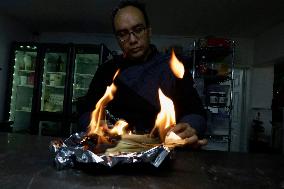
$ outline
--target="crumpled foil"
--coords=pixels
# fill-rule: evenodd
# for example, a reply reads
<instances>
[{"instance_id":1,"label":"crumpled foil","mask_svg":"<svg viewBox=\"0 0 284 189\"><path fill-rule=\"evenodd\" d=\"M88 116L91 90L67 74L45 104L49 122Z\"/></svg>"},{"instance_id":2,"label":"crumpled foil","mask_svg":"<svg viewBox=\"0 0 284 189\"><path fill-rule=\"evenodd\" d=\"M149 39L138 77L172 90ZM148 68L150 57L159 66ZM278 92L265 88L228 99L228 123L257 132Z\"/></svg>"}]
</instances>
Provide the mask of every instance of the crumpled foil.
<instances>
[{"instance_id":1,"label":"crumpled foil","mask_svg":"<svg viewBox=\"0 0 284 189\"><path fill-rule=\"evenodd\" d=\"M50 149L54 154L54 160L56 168L59 170L67 168L73 168L76 162L83 163L94 163L106 166L107 167L112 167L118 164L126 164L145 163L149 163L158 168L164 160L171 151L169 148L163 145L156 146L148 150L141 152L127 152L116 155L95 154L95 153L89 150L84 149L83 145L80 143L85 136L84 132L80 133L73 134L63 142L61 139L51 141Z\"/></svg>"}]
</instances>

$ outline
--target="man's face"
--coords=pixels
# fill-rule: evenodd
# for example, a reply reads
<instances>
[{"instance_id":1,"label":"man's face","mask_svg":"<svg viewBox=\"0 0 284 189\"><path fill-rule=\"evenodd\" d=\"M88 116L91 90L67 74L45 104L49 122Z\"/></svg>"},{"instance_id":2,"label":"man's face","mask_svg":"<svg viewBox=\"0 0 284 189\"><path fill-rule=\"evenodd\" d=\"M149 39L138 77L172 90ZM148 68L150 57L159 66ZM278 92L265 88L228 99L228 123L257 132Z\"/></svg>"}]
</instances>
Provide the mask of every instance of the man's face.
<instances>
[{"instance_id":1,"label":"man's face","mask_svg":"<svg viewBox=\"0 0 284 189\"><path fill-rule=\"evenodd\" d=\"M148 53L149 49L150 39L151 33L151 29L146 27L145 20L143 14L140 10L135 7L131 6L127 6L119 10L114 18L114 26L119 44L123 52L127 58L132 59L145 59Z\"/></svg>"}]
</instances>

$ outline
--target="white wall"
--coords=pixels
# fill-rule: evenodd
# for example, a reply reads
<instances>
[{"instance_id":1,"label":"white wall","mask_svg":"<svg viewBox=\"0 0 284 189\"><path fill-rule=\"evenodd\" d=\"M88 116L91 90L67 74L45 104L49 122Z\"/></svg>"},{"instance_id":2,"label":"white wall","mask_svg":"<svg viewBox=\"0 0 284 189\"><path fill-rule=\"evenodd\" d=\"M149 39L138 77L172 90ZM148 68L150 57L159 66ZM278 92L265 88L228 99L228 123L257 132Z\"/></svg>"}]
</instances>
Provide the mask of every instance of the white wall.
<instances>
[{"instance_id":1,"label":"white wall","mask_svg":"<svg viewBox=\"0 0 284 189\"><path fill-rule=\"evenodd\" d=\"M39 40L40 42L45 43L68 43L87 44L99 44L104 43L110 50L114 51L119 50L119 47L113 34L102 34L86 33L82 33L62 32L45 32L40 35Z\"/></svg>"},{"instance_id":2,"label":"white wall","mask_svg":"<svg viewBox=\"0 0 284 189\"><path fill-rule=\"evenodd\" d=\"M255 63L258 64L266 64L281 58L284 58L284 21L283 23L278 25L263 33L256 38L255 49Z\"/></svg>"},{"instance_id":3,"label":"white wall","mask_svg":"<svg viewBox=\"0 0 284 189\"><path fill-rule=\"evenodd\" d=\"M256 116L259 111L260 113L260 119L264 122L263 126L265 127L265 135L271 136L271 127L272 115L271 106L273 95L274 69L274 63L279 60L284 58L284 23L281 23L262 33L262 34L255 38L255 48L254 61L253 68L251 74L251 79L250 86L251 84L250 95L251 102L250 105L250 124Z\"/></svg>"},{"instance_id":4,"label":"white wall","mask_svg":"<svg viewBox=\"0 0 284 189\"><path fill-rule=\"evenodd\" d=\"M253 108L257 108L270 109L271 107L271 102L273 95L272 91L273 91L274 70L273 64L263 67L255 67L252 69L251 98L251 107Z\"/></svg>"},{"instance_id":5,"label":"white wall","mask_svg":"<svg viewBox=\"0 0 284 189\"><path fill-rule=\"evenodd\" d=\"M231 39L235 41L235 64L238 66L247 68L251 67L254 63L254 57L255 41L254 39L246 38L233 38Z\"/></svg>"},{"instance_id":6,"label":"white wall","mask_svg":"<svg viewBox=\"0 0 284 189\"><path fill-rule=\"evenodd\" d=\"M79 33L57 32L45 32L40 35L39 41L47 43L76 43L97 44L104 43L110 50L115 51L119 51L120 49L113 34L106 34L84 33ZM192 49L194 40L196 40L201 36L178 36L156 35L152 35L152 43L156 45L159 50L164 50L164 49L174 45L178 45L183 47L184 51L188 51ZM233 38L236 43L236 64L239 65L249 66L253 64L254 40L250 39L242 38Z\"/></svg>"},{"instance_id":7,"label":"white wall","mask_svg":"<svg viewBox=\"0 0 284 189\"><path fill-rule=\"evenodd\" d=\"M26 41L31 40L31 35L25 27L13 20L0 16L0 68L3 70L0 70L0 121L4 119L3 116L4 112L5 99L7 83L8 73L8 62L11 44L12 41Z\"/></svg>"},{"instance_id":8,"label":"white wall","mask_svg":"<svg viewBox=\"0 0 284 189\"><path fill-rule=\"evenodd\" d=\"M85 33L81 33L57 32L59 33L51 32L45 32L40 35L40 39L39 40L40 42L51 43L71 43L92 44L97 44L104 43L110 50L115 51L120 51L120 49L115 38L113 34L107 34ZM152 43L156 45L158 49L162 50L172 45L179 45L184 47L184 50L190 50L192 44L194 40L195 39L191 37L175 36L161 36L153 35L152 39Z\"/></svg>"},{"instance_id":9,"label":"white wall","mask_svg":"<svg viewBox=\"0 0 284 189\"><path fill-rule=\"evenodd\" d=\"M263 126L265 129L265 135L267 136L271 136L271 130L272 126L270 122L271 120L272 122L272 115L271 106L273 95L273 91L274 71L274 67L272 63L271 63L266 66L259 67L255 67L252 69L251 90L250 96L251 102L251 121L256 118L257 113L259 112L260 114L260 120L263 121Z\"/></svg>"}]
</instances>

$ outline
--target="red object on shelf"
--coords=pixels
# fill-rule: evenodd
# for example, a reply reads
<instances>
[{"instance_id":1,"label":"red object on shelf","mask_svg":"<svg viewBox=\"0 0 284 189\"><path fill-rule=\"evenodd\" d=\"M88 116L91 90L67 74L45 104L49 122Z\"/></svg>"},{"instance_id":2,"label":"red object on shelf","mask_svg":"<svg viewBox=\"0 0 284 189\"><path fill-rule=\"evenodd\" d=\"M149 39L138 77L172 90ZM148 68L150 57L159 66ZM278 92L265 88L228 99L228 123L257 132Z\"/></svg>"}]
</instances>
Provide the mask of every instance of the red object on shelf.
<instances>
[{"instance_id":1,"label":"red object on shelf","mask_svg":"<svg viewBox=\"0 0 284 189\"><path fill-rule=\"evenodd\" d=\"M207 38L207 47L219 47L230 48L230 40L223 38Z\"/></svg>"},{"instance_id":2,"label":"red object on shelf","mask_svg":"<svg viewBox=\"0 0 284 189\"><path fill-rule=\"evenodd\" d=\"M34 85L34 73L31 73L28 77L28 84L30 85Z\"/></svg>"}]
</instances>

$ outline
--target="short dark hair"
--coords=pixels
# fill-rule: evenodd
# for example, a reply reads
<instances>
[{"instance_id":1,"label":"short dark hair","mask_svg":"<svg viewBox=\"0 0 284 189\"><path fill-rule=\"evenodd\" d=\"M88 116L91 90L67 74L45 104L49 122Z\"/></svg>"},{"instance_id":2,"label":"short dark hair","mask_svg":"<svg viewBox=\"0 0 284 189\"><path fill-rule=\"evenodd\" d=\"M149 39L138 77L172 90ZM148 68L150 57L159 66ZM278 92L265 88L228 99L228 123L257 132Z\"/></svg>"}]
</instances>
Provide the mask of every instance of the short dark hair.
<instances>
[{"instance_id":1,"label":"short dark hair","mask_svg":"<svg viewBox=\"0 0 284 189\"><path fill-rule=\"evenodd\" d=\"M123 8L128 6L132 6L140 10L142 13L144 17L146 25L147 28L148 26L149 28L150 24L149 18L146 11L146 5L143 3L136 0L123 0L117 5L118 6L113 9L111 17L112 21L112 27L114 32L115 32L114 19L114 18L119 10Z\"/></svg>"}]
</instances>

